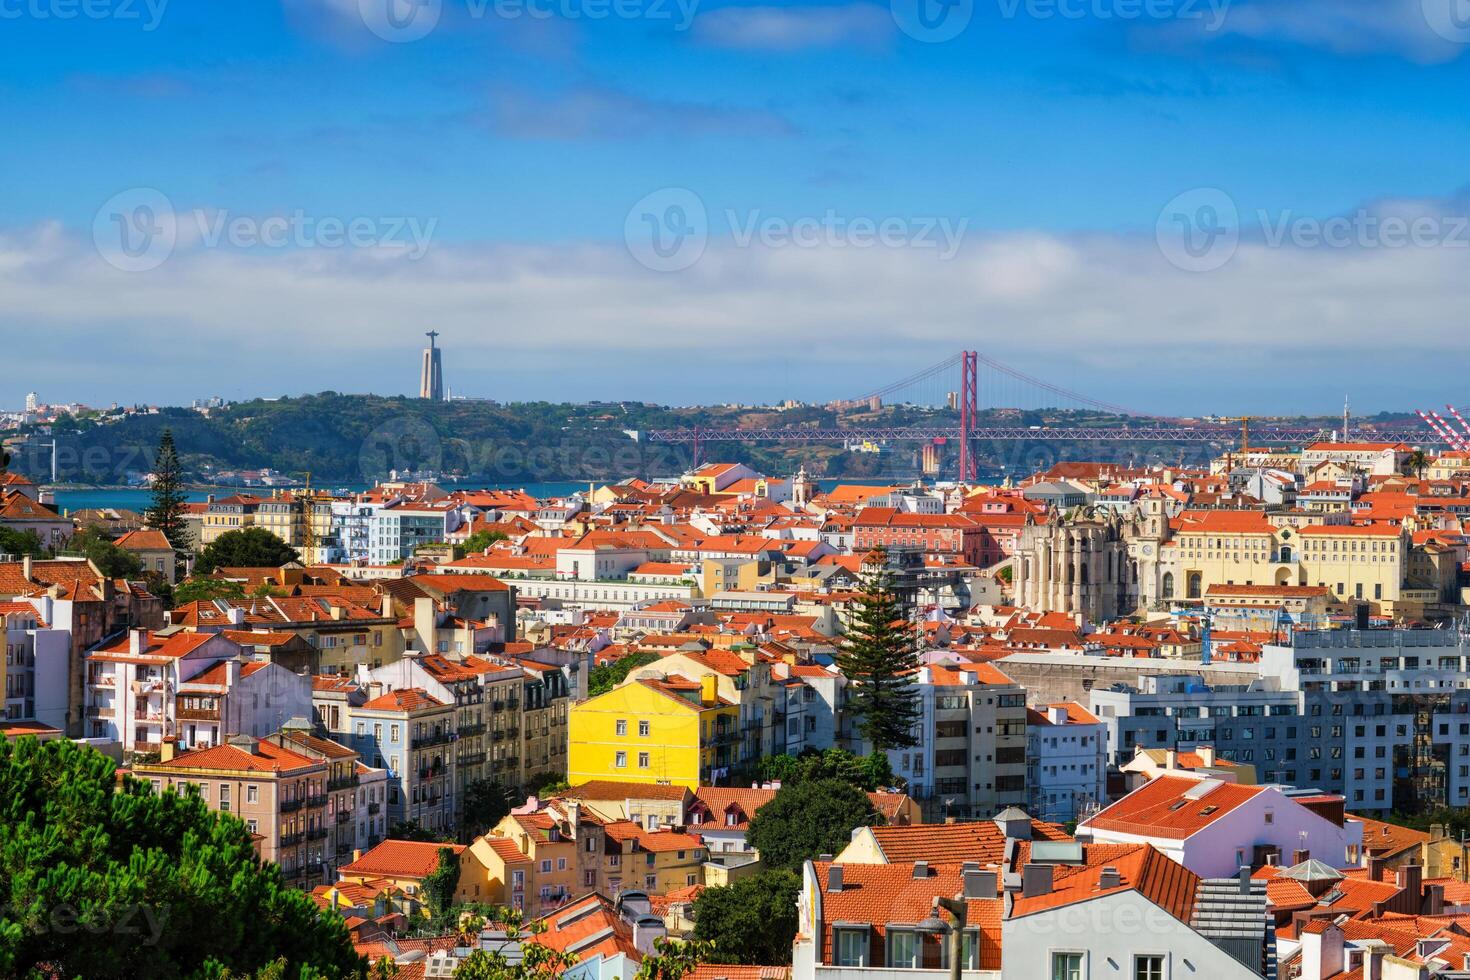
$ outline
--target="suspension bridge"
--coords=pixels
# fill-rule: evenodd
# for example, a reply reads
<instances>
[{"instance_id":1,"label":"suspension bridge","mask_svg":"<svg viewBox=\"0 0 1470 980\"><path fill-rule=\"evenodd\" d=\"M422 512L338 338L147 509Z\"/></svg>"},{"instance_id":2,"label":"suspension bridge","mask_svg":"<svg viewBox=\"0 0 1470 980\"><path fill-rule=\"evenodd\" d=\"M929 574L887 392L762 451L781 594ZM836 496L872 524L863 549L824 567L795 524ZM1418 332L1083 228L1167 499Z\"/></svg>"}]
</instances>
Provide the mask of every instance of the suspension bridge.
<instances>
[{"instance_id":1,"label":"suspension bridge","mask_svg":"<svg viewBox=\"0 0 1470 980\"><path fill-rule=\"evenodd\" d=\"M1246 423L1251 447L1294 446L1335 438L1379 442L1402 442L1418 446L1459 448L1433 420L1386 425L1344 417L1342 429L1273 420L1267 417L1182 419L1139 413L1021 372L976 351L961 351L936 364L860 396L828 403L839 422L831 426L804 424L775 427L698 428L655 430L645 433L649 441L691 445L696 462L705 443L880 442L955 443L960 478L975 480L980 456L976 444L990 441L1095 442L1138 442L1227 445L1241 443L1247 431L1235 423ZM885 408L947 409L956 420L930 418L911 424L886 424L861 418L882 415ZM1044 417L1039 425L1020 422L1025 413L1065 412L1072 413L1067 425Z\"/></svg>"}]
</instances>

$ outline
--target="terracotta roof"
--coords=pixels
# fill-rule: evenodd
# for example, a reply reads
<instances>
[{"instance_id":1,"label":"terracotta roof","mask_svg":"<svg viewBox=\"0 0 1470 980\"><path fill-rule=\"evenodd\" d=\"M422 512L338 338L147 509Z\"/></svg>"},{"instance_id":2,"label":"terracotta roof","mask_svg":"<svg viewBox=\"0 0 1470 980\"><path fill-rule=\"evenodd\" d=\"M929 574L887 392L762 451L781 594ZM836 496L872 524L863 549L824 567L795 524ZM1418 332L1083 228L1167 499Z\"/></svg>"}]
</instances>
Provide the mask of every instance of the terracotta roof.
<instances>
[{"instance_id":1,"label":"terracotta roof","mask_svg":"<svg viewBox=\"0 0 1470 980\"><path fill-rule=\"evenodd\" d=\"M619 801L629 799L667 800L682 800L689 791L682 786L649 784L603 780L593 780L575 787L563 793L564 797L575 799L611 801Z\"/></svg>"},{"instance_id":2,"label":"terracotta roof","mask_svg":"<svg viewBox=\"0 0 1470 980\"><path fill-rule=\"evenodd\" d=\"M911 863L918 860L961 863L967 861L994 863L1001 861L1004 853L1005 835L994 821L985 820L969 823L910 825L883 825L869 828L887 862L895 864ZM1033 839L1057 841L1071 840L1060 825L1032 820Z\"/></svg>"},{"instance_id":3,"label":"terracotta roof","mask_svg":"<svg viewBox=\"0 0 1470 980\"><path fill-rule=\"evenodd\" d=\"M1085 827L1175 839L1185 839L1264 791L1262 787L1170 776L1159 776L1103 810L1085 822Z\"/></svg>"},{"instance_id":4,"label":"terracotta roof","mask_svg":"<svg viewBox=\"0 0 1470 980\"><path fill-rule=\"evenodd\" d=\"M425 708L442 707L446 704L419 688L409 688L392 691L370 700L357 709L379 710L413 711Z\"/></svg>"},{"instance_id":5,"label":"terracotta roof","mask_svg":"<svg viewBox=\"0 0 1470 980\"><path fill-rule=\"evenodd\" d=\"M414 878L421 879L438 868L440 848L449 847L456 856L464 851L465 845L410 841L391 839L382 842L356 860L340 868L339 872L344 874L363 875L392 878Z\"/></svg>"},{"instance_id":6,"label":"terracotta roof","mask_svg":"<svg viewBox=\"0 0 1470 980\"><path fill-rule=\"evenodd\" d=\"M841 891L827 889L829 862L815 862L816 881L821 893L822 934L820 959L824 962L831 962L831 926L834 922L867 924L879 938L885 936L887 923L919 923L928 917L935 897L956 895L963 891L962 864L930 865L926 877L916 878L911 865L844 865ZM1002 900L998 898L967 901L968 924L981 930L980 967L983 971L1000 969Z\"/></svg>"},{"instance_id":7,"label":"terracotta roof","mask_svg":"<svg viewBox=\"0 0 1470 980\"><path fill-rule=\"evenodd\" d=\"M167 762L161 762L146 768L183 769L204 769L237 772L288 772L320 765L317 761L280 747L264 739L256 741L256 750L253 754L228 743L184 752Z\"/></svg>"}]
</instances>

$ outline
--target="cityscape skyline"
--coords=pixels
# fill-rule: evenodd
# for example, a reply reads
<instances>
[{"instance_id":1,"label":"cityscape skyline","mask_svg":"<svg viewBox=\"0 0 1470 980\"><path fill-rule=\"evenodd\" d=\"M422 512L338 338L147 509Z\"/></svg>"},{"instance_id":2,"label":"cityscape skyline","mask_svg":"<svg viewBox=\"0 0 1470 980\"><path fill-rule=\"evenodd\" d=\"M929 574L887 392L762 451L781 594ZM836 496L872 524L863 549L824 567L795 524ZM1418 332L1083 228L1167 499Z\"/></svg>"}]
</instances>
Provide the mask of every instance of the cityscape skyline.
<instances>
[{"instance_id":1,"label":"cityscape skyline","mask_svg":"<svg viewBox=\"0 0 1470 980\"><path fill-rule=\"evenodd\" d=\"M524 16L450 0L432 33L406 44L381 39L353 1L312 0L223 10L168 5L157 20L12 18L0 43L9 140L0 175L28 188L0 209L0 324L29 377L0 381L0 403L15 404L31 388L120 401L188 402L224 346L235 369L223 395L235 399L337 388L411 394L418 389L395 362L404 330L424 320L455 336L456 391L510 400L557 398L569 350L600 367L578 383L586 397L681 404L838 398L933 361L931 350L981 349L1034 375L1159 413L1334 412L1346 391L1366 411L1459 399L1455 381L1421 374L1418 352L1453 347L1465 298L1466 134L1457 102L1470 62L1419 0L1335 3L1243 0L1124 16L1129 4L975 3L965 30L944 41L917 38L882 4L698 6L687 21L632 17ZM87 165L78 130L110 149L106 168ZM299 99L295 77L323 78L314 100Z\"/></svg>"}]
</instances>

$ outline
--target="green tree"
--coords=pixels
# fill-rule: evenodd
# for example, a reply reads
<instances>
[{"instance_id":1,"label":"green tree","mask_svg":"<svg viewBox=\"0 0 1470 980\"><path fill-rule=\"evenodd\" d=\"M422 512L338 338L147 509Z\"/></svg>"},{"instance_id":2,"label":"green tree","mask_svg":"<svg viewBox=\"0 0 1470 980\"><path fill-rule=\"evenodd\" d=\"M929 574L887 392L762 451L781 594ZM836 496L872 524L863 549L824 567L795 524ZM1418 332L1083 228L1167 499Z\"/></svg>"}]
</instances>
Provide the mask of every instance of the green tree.
<instances>
[{"instance_id":1,"label":"green tree","mask_svg":"<svg viewBox=\"0 0 1470 980\"><path fill-rule=\"evenodd\" d=\"M175 607L198 601L210 601L218 599L229 601L242 600L246 597L243 585L237 581L205 577L191 577L177 584L173 591L173 602Z\"/></svg>"},{"instance_id":2,"label":"green tree","mask_svg":"<svg viewBox=\"0 0 1470 980\"><path fill-rule=\"evenodd\" d=\"M657 655L649 653L629 654L611 663L594 666L588 673L588 696L591 697L606 693L623 682L633 669L653 662L659 659Z\"/></svg>"},{"instance_id":3,"label":"green tree","mask_svg":"<svg viewBox=\"0 0 1470 980\"><path fill-rule=\"evenodd\" d=\"M466 785L461 799L462 807L462 829L474 837L483 834L498 824L511 810L513 803L513 794L511 790L492 779L482 778Z\"/></svg>"},{"instance_id":4,"label":"green tree","mask_svg":"<svg viewBox=\"0 0 1470 980\"><path fill-rule=\"evenodd\" d=\"M711 962L712 944L699 939L683 941L666 937L659 937L654 940L655 954L643 957L633 980L680 980L702 962Z\"/></svg>"},{"instance_id":5,"label":"green tree","mask_svg":"<svg viewBox=\"0 0 1470 980\"><path fill-rule=\"evenodd\" d=\"M760 852L763 864L768 868L796 870L806 861L825 853L837 853L848 843L854 828L879 824L882 819L863 790L845 781L826 779L783 786L769 802L759 809L751 820L746 837L749 844Z\"/></svg>"},{"instance_id":6,"label":"green tree","mask_svg":"<svg viewBox=\"0 0 1470 980\"><path fill-rule=\"evenodd\" d=\"M496 542L508 540L508 536L504 532L482 529L470 535L455 549L460 556L482 552Z\"/></svg>"},{"instance_id":7,"label":"green tree","mask_svg":"<svg viewBox=\"0 0 1470 980\"><path fill-rule=\"evenodd\" d=\"M833 747L821 752L809 749L797 757L785 754L761 758L756 766L756 777L762 781L775 781L787 785L819 779L840 779L868 791L893 786L896 781L886 752L876 752L866 756L860 756L840 747Z\"/></svg>"},{"instance_id":8,"label":"green tree","mask_svg":"<svg viewBox=\"0 0 1470 980\"><path fill-rule=\"evenodd\" d=\"M34 531L29 530L22 532L10 528L0 527L0 554L19 556L29 555L33 558L43 557L45 550L41 541Z\"/></svg>"},{"instance_id":9,"label":"green tree","mask_svg":"<svg viewBox=\"0 0 1470 980\"><path fill-rule=\"evenodd\" d=\"M547 932L547 924L536 921L525 923L521 912L501 907L486 917L497 922L506 938L498 948L476 949L455 969L454 980L555 980L577 963L577 955L556 950L537 941L537 937ZM507 955L512 948L519 950L519 955L514 957Z\"/></svg>"},{"instance_id":10,"label":"green tree","mask_svg":"<svg viewBox=\"0 0 1470 980\"><path fill-rule=\"evenodd\" d=\"M451 907L460 879L460 866L458 856L451 847L443 847L438 850L438 867L423 879L421 890L425 903L434 919L442 922Z\"/></svg>"},{"instance_id":11,"label":"green tree","mask_svg":"<svg viewBox=\"0 0 1470 980\"><path fill-rule=\"evenodd\" d=\"M77 532L69 541L66 550L73 553L79 553L92 562L106 578L134 578L142 575L142 565L137 556L119 547L110 539L92 528L87 528Z\"/></svg>"},{"instance_id":12,"label":"green tree","mask_svg":"<svg viewBox=\"0 0 1470 980\"><path fill-rule=\"evenodd\" d=\"M171 429L165 428L161 436L153 468L152 500L144 515L146 525L160 532L177 548L186 538L185 519L186 500L182 487L182 471Z\"/></svg>"},{"instance_id":13,"label":"green tree","mask_svg":"<svg viewBox=\"0 0 1470 980\"><path fill-rule=\"evenodd\" d=\"M227 531L202 549L195 567L199 574L209 574L220 568L277 568L288 563L300 561L300 555L296 550L274 534L262 527L247 527L236 530Z\"/></svg>"},{"instance_id":14,"label":"green tree","mask_svg":"<svg viewBox=\"0 0 1470 980\"><path fill-rule=\"evenodd\" d=\"M1407 462L1410 467L1418 479L1423 480L1425 471L1429 464L1429 456L1421 449L1415 449L1409 456Z\"/></svg>"},{"instance_id":15,"label":"green tree","mask_svg":"<svg viewBox=\"0 0 1470 980\"><path fill-rule=\"evenodd\" d=\"M388 839L428 842L447 842L447 839L424 827L416 821L411 820L397 821L389 827L386 835Z\"/></svg>"},{"instance_id":16,"label":"green tree","mask_svg":"<svg viewBox=\"0 0 1470 980\"><path fill-rule=\"evenodd\" d=\"M855 613L836 660L837 667L848 679L848 712L856 719L858 730L877 752L917 745L913 731L921 715L914 675L920 667L915 629L905 618L897 595L888 588L887 577L880 573L864 582Z\"/></svg>"},{"instance_id":17,"label":"green tree","mask_svg":"<svg viewBox=\"0 0 1470 980\"><path fill-rule=\"evenodd\" d=\"M799 875L793 871L776 868L739 880L728 886L705 887L694 903L694 938L712 943L711 962L737 964L783 965L791 963L792 947L798 925L796 902L802 884Z\"/></svg>"},{"instance_id":18,"label":"green tree","mask_svg":"<svg viewBox=\"0 0 1470 980\"><path fill-rule=\"evenodd\" d=\"M272 963L282 959L293 976L347 977L360 975L366 965L354 952L344 921L336 913L323 913L305 893L287 886L278 867L258 860L248 828L235 816L210 812L197 794L155 793L145 781L115 778L116 763L103 754L69 740L0 739L0 975L36 977L209 977L269 970Z\"/></svg>"}]
</instances>

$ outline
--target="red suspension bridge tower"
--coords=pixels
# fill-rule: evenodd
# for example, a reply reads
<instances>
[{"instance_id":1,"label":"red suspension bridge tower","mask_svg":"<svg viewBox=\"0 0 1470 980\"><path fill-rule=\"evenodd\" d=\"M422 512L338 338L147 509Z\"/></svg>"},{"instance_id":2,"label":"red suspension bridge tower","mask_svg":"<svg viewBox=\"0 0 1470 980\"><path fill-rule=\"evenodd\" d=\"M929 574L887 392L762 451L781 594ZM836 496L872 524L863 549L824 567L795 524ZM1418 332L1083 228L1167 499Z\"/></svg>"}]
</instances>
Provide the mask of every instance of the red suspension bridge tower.
<instances>
[{"instance_id":1,"label":"red suspension bridge tower","mask_svg":"<svg viewBox=\"0 0 1470 980\"><path fill-rule=\"evenodd\" d=\"M978 466L973 449L973 432L978 424L978 353L974 351L963 351L961 357L960 428L959 441L958 475L962 482L974 482L978 477Z\"/></svg>"}]
</instances>

